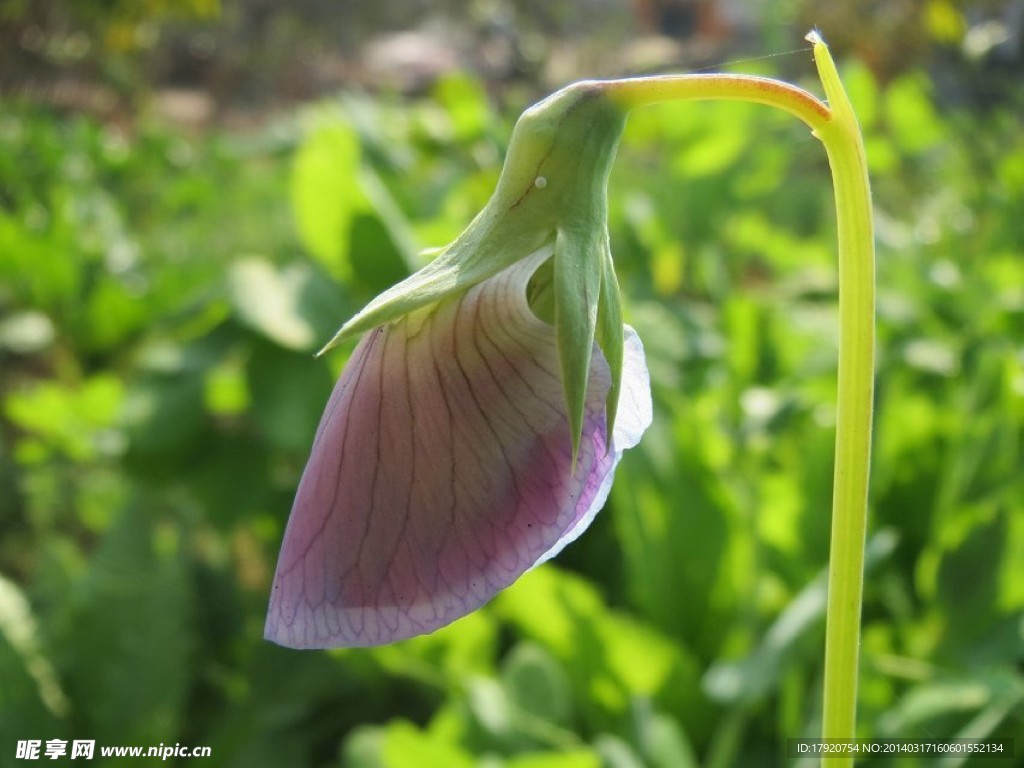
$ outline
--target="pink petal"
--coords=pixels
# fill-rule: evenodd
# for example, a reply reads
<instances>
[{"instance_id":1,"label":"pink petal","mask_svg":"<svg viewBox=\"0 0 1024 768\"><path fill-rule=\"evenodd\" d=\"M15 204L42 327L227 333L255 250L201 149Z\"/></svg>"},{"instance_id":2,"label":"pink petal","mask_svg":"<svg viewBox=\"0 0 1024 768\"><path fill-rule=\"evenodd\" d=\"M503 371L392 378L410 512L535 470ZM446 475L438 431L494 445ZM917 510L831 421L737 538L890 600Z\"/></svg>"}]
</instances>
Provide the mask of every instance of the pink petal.
<instances>
[{"instance_id":1,"label":"pink petal","mask_svg":"<svg viewBox=\"0 0 1024 768\"><path fill-rule=\"evenodd\" d=\"M545 562L559 553L563 548L581 535L591 523L604 505L610 492L615 470L624 450L634 447L652 422L653 414L649 377L641 341L633 329L625 325L622 385L612 443L613 462L601 479L597 492L593 496L588 507L579 514L569 529L538 560L535 565Z\"/></svg>"},{"instance_id":2,"label":"pink petal","mask_svg":"<svg viewBox=\"0 0 1024 768\"><path fill-rule=\"evenodd\" d=\"M525 288L531 274L550 253L550 248L509 268L453 300L447 300L368 333L357 346L328 403L286 529L269 606L265 637L279 644L297 648L376 645L431 632L477 608L584 529L605 499L622 449L634 443L649 422L650 401L641 351L639 373L627 363L613 450L606 450L604 402L610 384L607 366L596 349L591 368L583 436L574 472L554 330L536 318L525 302ZM639 341L631 342L635 360Z\"/></svg>"}]
</instances>

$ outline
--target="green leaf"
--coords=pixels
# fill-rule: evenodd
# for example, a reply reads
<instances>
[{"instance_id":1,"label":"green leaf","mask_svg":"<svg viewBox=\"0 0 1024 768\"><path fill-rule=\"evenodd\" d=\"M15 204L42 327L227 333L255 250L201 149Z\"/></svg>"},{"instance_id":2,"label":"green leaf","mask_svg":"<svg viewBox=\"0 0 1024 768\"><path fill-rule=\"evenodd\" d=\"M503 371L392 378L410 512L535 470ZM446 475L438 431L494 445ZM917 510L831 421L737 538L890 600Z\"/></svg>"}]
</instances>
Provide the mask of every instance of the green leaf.
<instances>
[{"instance_id":1,"label":"green leaf","mask_svg":"<svg viewBox=\"0 0 1024 768\"><path fill-rule=\"evenodd\" d=\"M610 372L611 386L607 397L606 414L607 432L609 436L613 434L620 393L624 350L623 321L620 291L606 235L602 249L602 267L600 301L597 322L597 338L609 367Z\"/></svg>"},{"instance_id":2,"label":"green leaf","mask_svg":"<svg viewBox=\"0 0 1024 768\"><path fill-rule=\"evenodd\" d=\"M114 429L123 397L123 386L120 379L109 373L101 373L75 386L64 385L55 381L46 381L23 391L11 393L3 404L6 416L23 430L36 436L45 454L56 453L77 461L87 461L119 446Z\"/></svg>"},{"instance_id":3,"label":"green leaf","mask_svg":"<svg viewBox=\"0 0 1024 768\"><path fill-rule=\"evenodd\" d=\"M508 696L520 710L551 724L569 725L571 711L571 694L568 680L560 664L541 646L528 642L517 645L509 655L502 668L502 677Z\"/></svg>"},{"instance_id":4,"label":"green leaf","mask_svg":"<svg viewBox=\"0 0 1024 768\"><path fill-rule=\"evenodd\" d=\"M582 697L589 706L608 711L624 711L632 697L666 693L671 681L672 693L681 693L683 685L688 696L696 691L697 683L692 661L662 635L628 616L613 612L605 606L593 585L581 578L546 566L526 574L510 589L500 594L495 603L497 611L521 632L544 646L563 664L571 679L577 698Z\"/></svg>"},{"instance_id":5,"label":"green leaf","mask_svg":"<svg viewBox=\"0 0 1024 768\"><path fill-rule=\"evenodd\" d=\"M640 732L637 738L646 759L646 764L652 768L697 768L700 764L689 741L683 732L677 720L659 712L653 712L637 718Z\"/></svg>"},{"instance_id":6,"label":"green leaf","mask_svg":"<svg viewBox=\"0 0 1024 768\"><path fill-rule=\"evenodd\" d=\"M911 155L923 152L936 146L942 141L945 132L928 92L929 80L915 75L907 75L892 83L885 92L884 103L886 121L897 145L905 152Z\"/></svg>"},{"instance_id":7,"label":"green leaf","mask_svg":"<svg viewBox=\"0 0 1024 768\"><path fill-rule=\"evenodd\" d=\"M280 270L266 260L255 258L248 258L233 263L228 276L228 288L230 299L238 317L241 322L284 347L293 350L310 350L316 343L316 332L301 312L301 292L305 275L296 269Z\"/></svg>"},{"instance_id":8,"label":"green leaf","mask_svg":"<svg viewBox=\"0 0 1024 768\"><path fill-rule=\"evenodd\" d=\"M406 768L410 766L443 766L447 768L472 768L477 764L472 755L463 750L459 745L447 742L435 735L422 731L409 723L400 721L391 724L387 727L383 745L383 767L388 768Z\"/></svg>"},{"instance_id":9,"label":"green leaf","mask_svg":"<svg viewBox=\"0 0 1024 768\"><path fill-rule=\"evenodd\" d=\"M417 243L406 215L373 167L363 166L358 177L359 187L362 192L362 204L359 212L365 217L369 217L376 221L387 237L387 258L384 271L379 269L369 276L360 272L360 262L366 263L366 244L354 226L351 233L350 256L356 276L360 277L372 290L379 291L406 277L421 265ZM381 256L370 251L369 257L383 261Z\"/></svg>"},{"instance_id":10,"label":"green leaf","mask_svg":"<svg viewBox=\"0 0 1024 768\"><path fill-rule=\"evenodd\" d=\"M0 677L3 681L0 691L0 712L4 713L0 720L0 742L10 744L29 735L44 732L58 733L61 722L69 711L69 702L54 668L41 645L36 619L24 594L14 583L0 575Z\"/></svg>"},{"instance_id":11,"label":"green leaf","mask_svg":"<svg viewBox=\"0 0 1024 768\"><path fill-rule=\"evenodd\" d=\"M67 688L85 732L99 743L157 743L172 741L181 723L187 692L192 684L188 661L194 643L188 607L188 580L183 557L184 551L180 528L159 521L150 510L138 503L125 507L116 521L107 531L85 575L69 596L57 643L67 668Z\"/></svg>"},{"instance_id":12,"label":"green leaf","mask_svg":"<svg viewBox=\"0 0 1024 768\"><path fill-rule=\"evenodd\" d=\"M375 648L373 652L375 660L384 668L396 674L404 674L414 677L426 677L433 682L445 680L454 685L460 685L470 676L488 674L493 668L493 658L496 652L497 632L495 618L486 612L478 611L466 616L449 626L430 634L414 637L402 642Z\"/></svg>"},{"instance_id":13,"label":"green leaf","mask_svg":"<svg viewBox=\"0 0 1024 768\"><path fill-rule=\"evenodd\" d=\"M997 603L1001 588L1001 578L1004 573L1011 513L1009 509L994 505L978 504L970 506L965 505L943 522L941 548L936 569L934 598L946 625L943 648L955 658L970 654L973 646L984 646L996 639L994 631L1000 618ZM975 654L991 662L998 659L991 647L975 650ZM1012 646L1003 650L1011 660L1019 655L1020 649ZM932 558L923 556L920 561L923 571Z\"/></svg>"},{"instance_id":14,"label":"green leaf","mask_svg":"<svg viewBox=\"0 0 1024 768\"><path fill-rule=\"evenodd\" d=\"M81 293L83 276L81 260L67 257L68 252L77 253L64 238L50 233L41 233L32 231L23 226L17 218L0 211L0 285L13 287L17 295L21 295L40 309L49 312L66 309L67 305L73 303Z\"/></svg>"},{"instance_id":15,"label":"green leaf","mask_svg":"<svg viewBox=\"0 0 1024 768\"><path fill-rule=\"evenodd\" d=\"M748 704L758 701L777 687L788 665L806 644L802 642L812 631L821 627L826 607L827 585L827 572L822 572L793 598L764 635L759 645L747 656L737 661L718 661L711 666L704 679L704 687L712 698L721 702L742 702ZM897 542L896 533L887 529L875 533L868 543L864 569L869 573L892 554Z\"/></svg>"},{"instance_id":16,"label":"green leaf","mask_svg":"<svg viewBox=\"0 0 1024 768\"><path fill-rule=\"evenodd\" d=\"M52 321L45 313L29 310L12 314L0 321L0 350L4 350L19 354L32 354L41 352L53 343L55 333Z\"/></svg>"},{"instance_id":17,"label":"green leaf","mask_svg":"<svg viewBox=\"0 0 1024 768\"><path fill-rule=\"evenodd\" d=\"M128 392L125 399L124 413L132 450L141 456L160 457L159 464L163 465L168 455L183 455L190 452L203 428L204 420L204 382L199 371L186 368L173 373L149 372L139 378Z\"/></svg>"},{"instance_id":18,"label":"green leaf","mask_svg":"<svg viewBox=\"0 0 1024 768\"><path fill-rule=\"evenodd\" d=\"M321 272L308 263L296 262L279 267L260 257L248 257L235 262L231 265L228 276L228 292L235 315L242 324L287 349L302 352L312 351L320 339L336 325L337 319L348 311L348 306L335 284Z\"/></svg>"},{"instance_id":19,"label":"green leaf","mask_svg":"<svg viewBox=\"0 0 1024 768\"><path fill-rule=\"evenodd\" d=\"M299 234L306 248L333 274L340 277L347 274L347 249L354 206L361 197L357 182L360 159L359 141L355 130L342 120L326 118L320 120L306 137L295 158L291 181L291 202Z\"/></svg>"},{"instance_id":20,"label":"green leaf","mask_svg":"<svg viewBox=\"0 0 1024 768\"><path fill-rule=\"evenodd\" d=\"M979 670L968 677L945 676L911 687L897 703L879 722L879 734L884 736L935 732L938 725L951 736L955 735L950 726L955 722L963 722L968 717L997 703L1009 701L1016 705L1024 699L1024 682L1010 665Z\"/></svg>"},{"instance_id":21,"label":"green leaf","mask_svg":"<svg viewBox=\"0 0 1024 768\"><path fill-rule=\"evenodd\" d=\"M559 228L556 238L554 259L555 321L563 384L571 432L574 464L581 439L591 358L595 336L602 283L603 259L592 234Z\"/></svg>"},{"instance_id":22,"label":"green leaf","mask_svg":"<svg viewBox=\"0 0 1024 768\"><path fill-rule=\"evenodd\" d=\"M433 97L444 108L451 125L452 132L455 138L464 142L469 142L481 136L491 120L491 111L487 94L480 81L464 73L457 73L445 77L438 82L433 91Z\"/></svg>"},{"instance_id":23,"label":"green leaf","mask_svg":"<svg viewBox=\"0 0 1024 768\"><path fill-rule=\"evenodd\" d=\"M601 764L600 756L589 749L575 749L566 751L522 754L508 760L504 763L504 768L600 768Z\"/></svg>"},{"instance_id":24,"label":"green leaf","mask_svg":"<svg viewBox=\"0 0 1024 768\"><path fill-rule=\"evenodd\" d=\"M378 293L408 276L409 271L401 250L396 243L392 232L381 217L370 213L359 213L353 219L351 231L352 245L350 253L351 265L355 279L370 293Z\"/></svg>"},{"instance_id":25,"label":"green leaf","mask_svg":"<svg viewBox=\"0 0 1024 768\"><path fill-rule=\"evenodd\" d=\"M324 362L265 343L255 343L248 367L248 379L254 417L270 444L289 450L303 452L308 450L320 419L323 407L329 396L334 381Z\"/></svg>"}]
</instances>

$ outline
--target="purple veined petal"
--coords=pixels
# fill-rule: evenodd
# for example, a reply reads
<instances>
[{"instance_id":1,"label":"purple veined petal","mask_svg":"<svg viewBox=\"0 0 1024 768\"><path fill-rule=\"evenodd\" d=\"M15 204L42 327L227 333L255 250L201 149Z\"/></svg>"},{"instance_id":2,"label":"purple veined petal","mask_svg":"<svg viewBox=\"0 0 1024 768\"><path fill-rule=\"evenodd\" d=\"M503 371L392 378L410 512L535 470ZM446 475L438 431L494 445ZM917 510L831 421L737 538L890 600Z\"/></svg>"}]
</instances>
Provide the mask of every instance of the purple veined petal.
<instances>
[{"instance_id":1,"label":"purple veined petal","mask_svg":"<svg viewBox=\"0 0 1024 768\"><path fill-rule=\"evenodd\" d=\"M629 330L618 424L608 451L604 414L610 376L602 355L594 354L588 387L584 429L574 472L554 329L537 319L525 301L526 285L534 270L552 253L548 247L464 293L370 332L358 343L327 405L286 528L270 600L264 637L279 644L299 648L377 645L431 632L474 610L584 529L606 498L621 450L634 444L650 419L650 394L639 339Z\"/></svg>"},{"instance_id":2,"label":"purple veined petal","mask_svg":"<svg viewBox=\"0 0 1024 768\"><path fill-rule=\"evenodd\" d=\"M642 344L634 329L627 325L624 329L624 349L622 379L617 416L615 420L612 443L613 462L601 479L600 484L589 505L552 547L539 558L534 565L539 565L555 556L567 545L575 540L587 529L604 505L610 492L616 468L624 451L638 444L643 434L652 423L653 413L649 376Z\"/></svg>"}]
</instances>

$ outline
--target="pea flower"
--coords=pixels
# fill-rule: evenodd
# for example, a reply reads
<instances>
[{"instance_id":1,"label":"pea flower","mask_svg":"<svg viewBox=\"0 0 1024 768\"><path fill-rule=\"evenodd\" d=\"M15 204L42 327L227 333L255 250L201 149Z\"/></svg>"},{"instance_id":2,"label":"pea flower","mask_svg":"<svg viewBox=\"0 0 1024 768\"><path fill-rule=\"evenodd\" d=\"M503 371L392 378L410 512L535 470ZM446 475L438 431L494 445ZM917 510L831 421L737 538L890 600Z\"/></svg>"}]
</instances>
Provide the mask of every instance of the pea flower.
<instances>
[{"instance_id":1,"label":"pea flower","mask_svg":"<svg viewBox=\"0 0 1024 768\"><path fill-rule=\"evenodd\" d=\"M471 612L580 535L606 501L621 452L637 443L652 419L649 380L640 340L622 321L620 298L609 249L606 216L607 177L624 121L623 113L591 83L578 83L524 112L514 131L506 163L492 199L466 230L426 267L376 298L341 329L327 348L344 338L363 333L325 409L286 529L271 594L264 636L277 644L298 648L378 645L433 631Z\"/></svg>"}]
</instances>

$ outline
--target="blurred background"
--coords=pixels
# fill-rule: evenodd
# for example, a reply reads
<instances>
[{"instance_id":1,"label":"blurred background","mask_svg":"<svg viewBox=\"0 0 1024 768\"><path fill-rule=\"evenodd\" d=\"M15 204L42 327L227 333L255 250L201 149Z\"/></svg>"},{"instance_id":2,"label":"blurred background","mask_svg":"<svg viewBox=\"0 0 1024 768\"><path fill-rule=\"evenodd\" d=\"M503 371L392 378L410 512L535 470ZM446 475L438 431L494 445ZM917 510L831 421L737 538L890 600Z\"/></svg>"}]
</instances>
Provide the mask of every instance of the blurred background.
<instances>
[{"instance_id":1,"label":"blurred background","mask_svg":"<svg viewBox=\"0 0 1024 768\"><path fill-rule=\"evenodd\" d=\"M610 185L612 241L630 320L646 343L655 388L656 424L623 462L609 505L584 537L475 614L434 635L378 649L296 653L261 640L269 584L289 507L322 408L350 347L315 361L311 354L365 301L421 264L420 249L449 242L490 197L516 115L573 78L714 68L785 77L820 93L804 34L816 25L831 43L865 131L877 213L879 365L860 706L862 735L930 738L1024 736L1024 78L1024 4L1018 0L739 1L725 0L410 1L388 0L0 0L0 766L15 765L18 739L93 739L98 744L211 746L211 766L590 768L785 765L786 738L818 734L835 398L836 282L833 205L824 153L802 124L762 107L720 103L653 107L632 115ZM935 766L938 760L907 757L884 765ZM952 759L941 765L1012 764Z\"/></svg>"}]
</instances>

